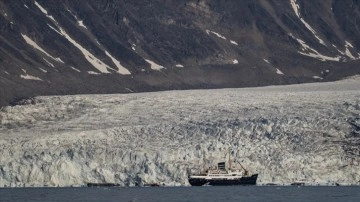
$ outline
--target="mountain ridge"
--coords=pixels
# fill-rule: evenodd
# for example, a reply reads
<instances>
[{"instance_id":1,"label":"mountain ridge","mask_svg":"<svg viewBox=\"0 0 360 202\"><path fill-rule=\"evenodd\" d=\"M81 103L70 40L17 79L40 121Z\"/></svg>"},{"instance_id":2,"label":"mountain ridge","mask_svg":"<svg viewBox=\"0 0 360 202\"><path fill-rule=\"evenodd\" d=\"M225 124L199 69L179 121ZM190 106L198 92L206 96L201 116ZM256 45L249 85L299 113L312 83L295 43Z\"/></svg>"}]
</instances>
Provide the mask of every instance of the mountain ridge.
<instances>
[{"instance_id":1,"label":"mountain ridge","mask_svg":"<svg viewBox=\"0 0 360 202\"><path fill-rule=\"evenodd\" d=\"M221 2L213 0L194 1L190 0L175 1L163 0L150 1L146 0L136 1L116 0L100 1L59 1L25 0L13 2L4 0L0 2L0 26L1 32L0 63L1 91L0 106L16 103L19 99L40 95L51 95L101 93L125 93L181 89L215 88L259 86L336 80L360 73L359 65L360 53L359 10L360 4L358 0L309 2L301 0L277 1L272 0L242 1L229 0Z\"/></svg>"}]
</instances>

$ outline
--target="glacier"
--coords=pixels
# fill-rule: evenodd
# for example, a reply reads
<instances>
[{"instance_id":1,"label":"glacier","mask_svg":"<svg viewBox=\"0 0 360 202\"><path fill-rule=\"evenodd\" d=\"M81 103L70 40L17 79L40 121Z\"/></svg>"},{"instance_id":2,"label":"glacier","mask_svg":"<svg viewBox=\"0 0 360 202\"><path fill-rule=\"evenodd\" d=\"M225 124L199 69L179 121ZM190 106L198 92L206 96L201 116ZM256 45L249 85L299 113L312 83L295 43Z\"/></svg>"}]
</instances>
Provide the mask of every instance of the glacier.
<instances>
[{"instance_id":1,"label":"glacier","mask_svg":"<svg viewBox=\"0 0 360 202\"><path fill-rule=\"evenodd\" d=\"M334 82L232 89L170 91L146 93L101 95L41 96L26 100L20 105L3 107L0 111L0 187L63 186L82 186L89 182L98 183L104 182L118 183L122 186L141 186L148 183L156 183L167 186L189 186L187 175L226 160L229 156L246 167L251 173L259 173L258 184L263 185L270 183L285 185L300 181L310 185L360 185L360 77L356 77Z\"/></svg>"}]
</instances>

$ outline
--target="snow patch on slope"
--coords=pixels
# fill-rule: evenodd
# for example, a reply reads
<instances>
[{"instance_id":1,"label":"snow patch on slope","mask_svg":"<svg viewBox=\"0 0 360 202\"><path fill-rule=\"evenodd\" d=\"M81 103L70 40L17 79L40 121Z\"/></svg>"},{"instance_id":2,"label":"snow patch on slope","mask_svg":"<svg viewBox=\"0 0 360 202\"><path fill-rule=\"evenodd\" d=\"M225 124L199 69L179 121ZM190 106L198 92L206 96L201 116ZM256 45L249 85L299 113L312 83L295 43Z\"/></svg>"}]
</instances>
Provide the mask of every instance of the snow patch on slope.
<instances>
[{"instance_id":1,"label":"snow patch on slope","mask_svg":"<svg viewBox=\"0 0 360 202\"><path fill-rule=\"evenodd\" d=\"M87 29L87 27L83 24L83 20L78 20L77 22L79 26L83 27L83 28Z\"/></svg>"},{"instance_id":2,"label":"snow patch on slope","mask_svg":"<svg viewBox=\"0 0 360 202\"><path fill-rule=\"evenodd\" d=\"M67 34L61 27L59 27L60 31L61 34L71 43L77 48L79 49L89 63L91 64L98 70L102 73L109 73L109 71L107 69L107 68L112 69L107 65L97 58L86 49L84 48Z\"/></svg>"},{"instance_id":3,"label":"snow patch on slope","mask_svg":"<svg viewBox=\"0 0 360 202\"><path fill-rule=\"evenodd\" d=\"M239 45L238 44L236 41L230 40L230 43L235 45Z\"/></svg>"},{"instance_id":4,"label":"snow patch on slope","mask_svg":"<svg viewBox=\"0 0 360 202\"><path fill-rule=\"evenodd\" d=\"M352 44L347 41L345 41L345 51L342 51L338 49L338 47L333 44L332 45L332 46L337 49L336 50L344 56L344 61L346 61L345 57L349 58L351 60L356 60L360 59L360 53L356 53L359 55L355 56L354 57L353 53L351 53L350 48L353 48Z\"/></svg>"},{"instance_id":5,"label":"snow patch on slope","mask_svg":"<svg viewBox=\"0 0 360 202\"><path fill-rule=\"evenodd\" d=\"M300 20L305 26L306 28L312 32L315 37L322 45L326 46L325 42L319 37L314 29L301 17L300 8L301 7L297 4L297 0L290 0L290 3L295 13Z\"/></svg>"},{"instance_id":6,"label":"snow patch on slope","mask_svg":"<svg viewBox=\"0 0 360 202\"><path fill-rule=\"evenodd\" d=\"M53 64L44 58L43 59L49 66L54 67L55 67Z\"/></svg>"},{"instance_id":7,"label":"snow patch on slope","mask_svg":"<svg viewBox=\"0 0 360 202\"><path fill-rule=\"evenodd\" d=\"M56 20L52 17L54 16L48 15L48 14L47 10L41 6L38 2L35 1L34 4L39 8L41 12L45 14L46 16L47 17L53 21L56 22Z\"/></svg>"},{"instance_id":8,"label":"snow patch on slope","mask_svg":"<svg viewBox=\"0 0 360 202\"><path fill-rule=\"evenodd\" d=\"M57 30L53 28L53 30L57 31L59 33L64 37L77 48L79 49L84 56L87 61L99 71L102 73L111 73L106 69L113 69L107 65L97 58L86 49L84 48L67 34L65 30L60 27L57 22L54 18L50 18L53 20L60 31L59 32ZM35 3L40 10L49 18L52 16L49 16L47 11L39 4L35 1Z\"/></svg>"},{"instance_id":9,"label":"snow patch on slope","mask_svg":"<svg viewBox=\"0 0 360 202\"><path fill-rule=\"evenodd\" d=\"M36 6L40 9L40 11L46 15L48 15L48 14L47 10L42 7L39 3L35 1L36 2L34 2Z\"/></svg>"},{"instance_id":10,"label":"snow patch on slope","mask_svg":"<svg viewBox=\"0 0 360 202\"><path fill-rule=\"evenodd\" d=\"M146 59L144 60L151 65L151 69L160 71L160 70L164 68L164 67L150 60Z\"/></svg>"},{"instance_id":11,"label":"snow patch on slope","mask_svg":"<svg viewBox=\"0 0 360 202\"><path fill-rule=\"evenodd\" d=\"M276 73L280 75L284 75L284 73L280 70L277 68L276 69Z\"/></svg>"},{"instance_id":12,"label":"snow patch on slope","mask_svg":"<svg viewBox=\"0 0 360 202\"><path fill-rule=\"evenodd\" d=\"M56 58L52 56L43 49L38 45L30 38L26 35L21 33L21 35L26 42L28 44L34 48L40 51L46 55L47 56L54 60L59 62L64 63L60 58Z\"/></svg>"},{"instance_id":13,"label":"snow patch on slope","mask_svg":"<svg viewBox=\"0 0 360 202\"><path fill-rule=\"evenodd\" d=\"M129 70L122 66L118 60L112 56L109 52L105 51L105 53L108 57L112 58L111 59L118 69L117 73L118 72L120 74L126 75L130 75L132 73Z\"/></svg>"},{"instance_id":14,"label":"snow patch on slope","mask_svg":"<svg viewBox=\"0 0 360 202\"><path fill-rule=\"evenodd\" d=\"M209 35L211 33L222 39L226 40L226 37L216 32L210 30L206 30L206 33Z\"/></svg>"},{"instance_id":15,"label":"snow patch on slope","mask_svg":"<svg viewBox=\"0 0 360 202\"><path fill-rule=\"evenodd\" d=\"M311 78L322 80L323 78L318 76L314 76Z\"/></svg>"},{"instance_id":16,"label":"snow patch on slope","mask_svg":"<svg viewBox=\"0 0 360 202\"><path fill-rule=\"evenodd\" d=\"M44 69L39 67L39 68L42 72L47 73L47 70Z\"/></svg>"},{"instance_id":17,"label":"snow patch on slope","mask_svg":"<svg viewBox=\"0 0 360 202\"><path fill-rule=\"evenodd\" d=\"M276 74L283 75L285 74L280 70L281 69L276 68L275 67L276 71ZM265 60L263 61L271 65L270 61L264 58L263 60Z\"/></svg>"},{"instance_id":18,"label":"snow patch on slope","mask_svg":"<svg viewBox=\"0 0 360 202\"><path fill-rule=\"evenodd\" d=\"M29 75L30 74L25 74L27 75L20 75L21 78L28 80L35 80L42 81L42 79L38 77Z\"/></svg>"},{"instance_id":19,"label":"snow patch on slope","mask_svg":"<svg viewBox=\"0 0 360 202\"><path fill-rule=\"evenodd\" d=\"M88 71L87 70L88 74L95 75L100 75L100 73L92 71Z\"/></svg>"},{"instance_id":20,"label":"snow patch on slope","mask_svg":"<svg viewBox=\"0 0 360 202\"><path fill-rule=\"evenodd\" d=\"M345 42L345 46L348 47L354 48L352 44L350 42L346 41Z\"/></svg>"},{"instance_id":21,"label":"snow patch on slope","mask_svg":"<svg viewBox=\"0 0 360 202\"><path fill-rule=\"evenodd\" d=\"M70 68L78 72L82 72L80 70L72 66L70 66Z\"/></svg>"},{"instance_id":22,"label":"snow patch on slope","mask_svg":"<svg viewBox=\"0 0 360 202\"><path fill-rule=\"evenodd\" d=\"M48 27L49 27L54 31L60 35L62 35L60 32L50 25L48 24L47 23Z\"/></svg>"},{"instance_id":23,"label":"snow patch on slope","mask_svg":"<svg viewBox=\"0 0 360 202\"><path fill-rule=\"evenodd\" d=\"M28 80L35 80L42 81L42 79L38 77L27 74L25 69L22 69L22 71L26 74L22 74L21 73L20 78Z\"/></svg>"},{"instance_id":24,"label":"snow patch on slope","mask_svg":"<svg viewBox=\"0 0 360 202\"><path fill-rule=\"evenodd\" d=\"M354 48L352 44L350 42L346 41L345 42L345 51L344 55L345 55L351 59L354 60L360 59L360 54L359 52L357 57L356 57L353 55L349 49L350 48Z\"/></svg>"},{"instance_id":25,"label":"snow patch on slope","mask_svg":"<svg viewBox=\"0 0 360 202\"><path fill-rule=\"evenodd\" d=\"M75 19L77 22L78 26L82 27L86 29L88 28L84 25L83 20L78 19L78 18L71 10L67 9L66 9Z\"/></svg>"},{"instance_id":26,"label":"snow patch on slope","mask_svg":"<svg viewBox=\"0 0 360 202\"><path fill-rule=\"evenodd\" d=\"M339 62L341 58L341 56L332 57L323 55L319 53L319 52L312 48L308 45L302 40L297 38L290 33L289 36L296 40L302 47L302 51L298 51L298 53L299 53L306 56L318 59L322 61L335 61Z\"/></svg>"}]
</instances>

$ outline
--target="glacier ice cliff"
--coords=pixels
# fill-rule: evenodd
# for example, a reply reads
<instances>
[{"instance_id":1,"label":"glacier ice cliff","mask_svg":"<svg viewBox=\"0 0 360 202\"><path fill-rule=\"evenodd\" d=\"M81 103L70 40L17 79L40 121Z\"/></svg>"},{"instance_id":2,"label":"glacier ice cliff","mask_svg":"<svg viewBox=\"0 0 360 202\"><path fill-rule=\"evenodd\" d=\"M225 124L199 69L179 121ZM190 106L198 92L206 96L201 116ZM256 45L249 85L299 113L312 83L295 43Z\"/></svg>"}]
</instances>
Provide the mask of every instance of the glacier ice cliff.
<instances>
[{"instance_id":1,"label":"glacier ice cliff","mask_svg":"<svg viewBox=\"0 0 360 202\"><path fill-rule=\"evenodd\" d=\"M360 79L356 78L330 83L306 84L286 86L275 86L255 88L208 90L175 91L118 95L85 95L37 97L22 105L3 107L0 112L0 186L80 186L90 182L110 182L128 186L142 185L146 183L157 183L170 186L188 185L187 176L190 172L198 172L205 166L210 166L227 159L229 150L232 158L246 167L250 172L259 173L258 184L274 183L287 184L298 181L303 181L308 184L332 185L336 183L344 185L360 185Z\"/></svg>"}]
</instances>

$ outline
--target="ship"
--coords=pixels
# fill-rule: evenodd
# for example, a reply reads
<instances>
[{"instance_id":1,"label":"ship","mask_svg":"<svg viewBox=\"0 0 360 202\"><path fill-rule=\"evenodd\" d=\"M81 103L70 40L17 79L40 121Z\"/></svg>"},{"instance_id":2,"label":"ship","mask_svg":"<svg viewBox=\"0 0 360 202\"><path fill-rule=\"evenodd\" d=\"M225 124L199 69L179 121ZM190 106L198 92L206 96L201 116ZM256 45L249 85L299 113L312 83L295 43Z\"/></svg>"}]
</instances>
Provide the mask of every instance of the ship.
<instances>
[{"instance_id":1,"label":"ship","mask_svg":"<svg viewBox=\"0 0 360 202\"><path fill-rule=\"evenodd\" d=\"M236 169L232 168L229 159L229 166L230 167L226 168L226 162L219 162L215 168L210 168L201 173L193 175L189 175L188 178L190 185L195 186L201 186L205 185L216 186L242 185L256 185L258 174L250 174L239 162L240 168Z\"/></svg>"}]
</instances>

